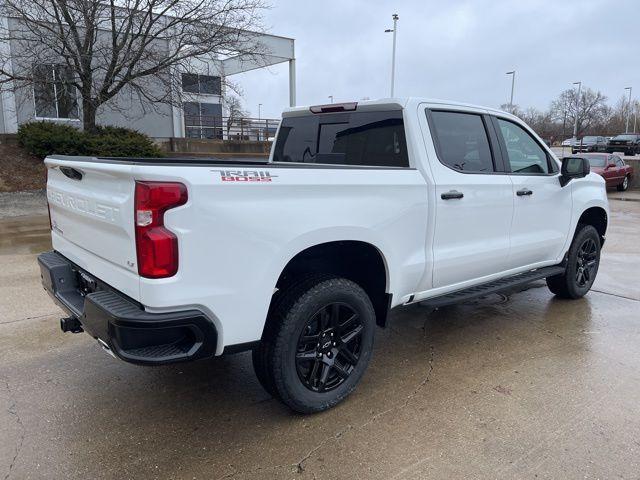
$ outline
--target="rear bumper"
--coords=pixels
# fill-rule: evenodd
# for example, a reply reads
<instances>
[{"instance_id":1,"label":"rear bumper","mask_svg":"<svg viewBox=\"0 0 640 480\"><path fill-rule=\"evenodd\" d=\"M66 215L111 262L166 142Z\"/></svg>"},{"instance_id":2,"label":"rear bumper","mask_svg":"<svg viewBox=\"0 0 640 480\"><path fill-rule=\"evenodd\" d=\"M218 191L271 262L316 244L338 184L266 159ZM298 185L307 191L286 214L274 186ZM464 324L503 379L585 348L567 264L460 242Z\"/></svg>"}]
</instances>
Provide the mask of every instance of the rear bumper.
<instances>
[{"instance_id":1,"label":"rear bumper","mask_svg":"<svg viewBox=\"0 0 640 480\"><path fill-rule=\"evenodd\" d=\"M215 354L217 342L217 332L213 324L201 311L194 309L184 311L161 313L149 313L139 304L84 271L54 250L38 256L43 286L57 304L81 323L83 329L119 358L127 362L146 365L158 365L209 357Z\"/></svg>"}]
</instances>

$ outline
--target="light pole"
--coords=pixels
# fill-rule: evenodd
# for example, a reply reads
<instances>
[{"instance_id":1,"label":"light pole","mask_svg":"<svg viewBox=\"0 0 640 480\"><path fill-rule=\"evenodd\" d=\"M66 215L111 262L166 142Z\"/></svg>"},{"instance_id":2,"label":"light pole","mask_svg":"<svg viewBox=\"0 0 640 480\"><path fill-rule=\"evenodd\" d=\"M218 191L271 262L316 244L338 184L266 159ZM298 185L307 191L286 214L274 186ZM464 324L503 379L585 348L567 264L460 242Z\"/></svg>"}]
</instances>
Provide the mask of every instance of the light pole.
<instances>
[{"instance_id":1,"label":"light pole","mask_svg":"<svg viewBox=\"0 0 640 480\"><path fill-rule=\"evenodd\" d=\"M393 29L389 29L385 30L385 33L393 33L392 59L391 74L391 79L390 96L393 97L394 95L395 71L396 42L397 28L397 22L399 18L398 14L392 14L393 24Z\"/></svg>"},{"instance_id":2,"label":"light pole","mask_svg":"<svg viewBox=\"0 0 640 480\"><path fill-rule=\"evenodd\" d=\"M506 72L506 75L510 75L512 76L511 89L510 100L509 105L512 109L513 108L513 104L514 90L515 77L516 71L514 70L515 71Z\"/></svg>"},{"instance_id":3,"label":"light pole","mask_svg":"<svg viewBox=\"0 0 640 480\"><path fill-rule=\"evenodd\" d=\"M629 91L628 109L627 114L625 133L629 133L629 127L631 108L631 103L632 87L627 87L624 89Z\"/></svg>"},{"instance_id":4,"label":"light pole","mask_svg":"<svg viewBox=\"0 0 640 480\"><path fill-rule=\"evenodd\" d=\"M262 119L261 118L261 109L262 105L260 102L258 105L258 120Z\"/></svg>"},{"instance_id":5,"label":"light pole","mask_svg":"<svg viewBox=\"0 0 640 480\"><path fill-rule=\"evenodd\" d=\"M334 101L334 97L333 95L329 95L328 98L330 99L330 103L332 103L332 105Z\"/></svg>"},{"instance_id":6,"label":"light pole","mask_svg":"<svg viewBox=\"0 0 640 480\"><path fill-rule=\"evenodd\" d=\"M576 108L575 115L574 128L573 135L574 141L577 140L578 118L578 114L580 101L581 87L581 81L577 82L574 82L573 85L578 85L578 90L576 100Z\"/></svg>"}]
</instances>

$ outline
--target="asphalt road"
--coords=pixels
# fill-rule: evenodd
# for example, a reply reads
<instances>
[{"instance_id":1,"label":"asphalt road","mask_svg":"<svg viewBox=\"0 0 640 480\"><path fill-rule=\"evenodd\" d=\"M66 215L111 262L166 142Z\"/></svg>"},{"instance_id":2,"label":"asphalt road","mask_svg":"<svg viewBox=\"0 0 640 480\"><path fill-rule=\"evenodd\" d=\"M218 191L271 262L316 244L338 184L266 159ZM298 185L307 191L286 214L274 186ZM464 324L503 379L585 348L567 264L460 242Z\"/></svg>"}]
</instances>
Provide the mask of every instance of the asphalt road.
<instances>
[{"instance_id":1,"label":"asphalt road","mask_svg":"<svg viewBox=\"0 0 640 480\"><path fill-rule=\"evenodd\" d=\"M579 301L555 300L541 282L511 295L497 295L433 312L419 305L393 311L390 328L377 331L374 359L360 386L346 402L329 412L311 416L294 415L263 391L253 376L249 355L241 354L190 364L154 368L130 366L106 355L88 335L61 334L58 325L59 312L40 287L35 254L49 248L47 215L8 218L0 221L0 479L174 478L178 479L351 478L355 479L482 478L640 478L640 225L640 195L629 194L626 201L612 200L611 225L595 290Z\"/></svg>"}]
</instances>

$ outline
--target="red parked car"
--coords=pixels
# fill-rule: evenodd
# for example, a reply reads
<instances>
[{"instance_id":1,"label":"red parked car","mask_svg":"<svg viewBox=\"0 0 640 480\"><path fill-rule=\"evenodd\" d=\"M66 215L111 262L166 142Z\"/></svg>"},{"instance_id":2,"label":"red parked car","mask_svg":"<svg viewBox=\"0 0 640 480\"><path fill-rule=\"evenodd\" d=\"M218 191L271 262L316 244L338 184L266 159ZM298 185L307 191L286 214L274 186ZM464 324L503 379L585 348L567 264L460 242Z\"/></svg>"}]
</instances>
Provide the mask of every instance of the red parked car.
<instances>
[{"instance_id":1,"label":"red parked car","mask_svg":"<svg viewBox=\"0 0 640 480\"><path fill-rule=\"evenodd\" d=\"M590 162L591 171L600 175L605 179L607 187L616 187L618 191L625 191L629 186L633 173L633 168L625 163L623 159L618 155L607 153L587 153L575 156L585 158Z\"/></svg>"}]
</instances>

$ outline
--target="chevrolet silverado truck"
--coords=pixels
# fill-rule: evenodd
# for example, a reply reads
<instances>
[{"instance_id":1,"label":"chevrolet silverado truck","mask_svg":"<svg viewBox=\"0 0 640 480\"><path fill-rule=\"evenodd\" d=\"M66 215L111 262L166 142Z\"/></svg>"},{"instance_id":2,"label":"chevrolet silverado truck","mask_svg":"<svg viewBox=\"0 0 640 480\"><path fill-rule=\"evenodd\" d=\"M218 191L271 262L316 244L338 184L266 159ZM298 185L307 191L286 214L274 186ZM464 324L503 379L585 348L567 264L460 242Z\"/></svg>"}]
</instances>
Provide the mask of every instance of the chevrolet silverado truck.
<instances>
[{"instance_id":1,"label":"chevrolet silverado truck","mask_svg":"<svg viewBox=\"0 0 640 480\"><path fill-rule=\"evenodd\" d=\"M111 355L135 364L158 365L252 350L254 369L264 389L297 412L316 412L332 407L349 395L362 377L372 355L375 329L386 325L390 309L418 302L437 308L544 278L556 297L579 299L590 290L597 272L609 219L604 179L591 171L586 157L567 157L561 161L523 121L502 111L456 103L410 98L292 108L284 113L268 160L148 159L51 156L45 159L53 251L38 256L44 288L69 315L61 319L62 331L87 332Z\"/></svg>"}]
</instances>

